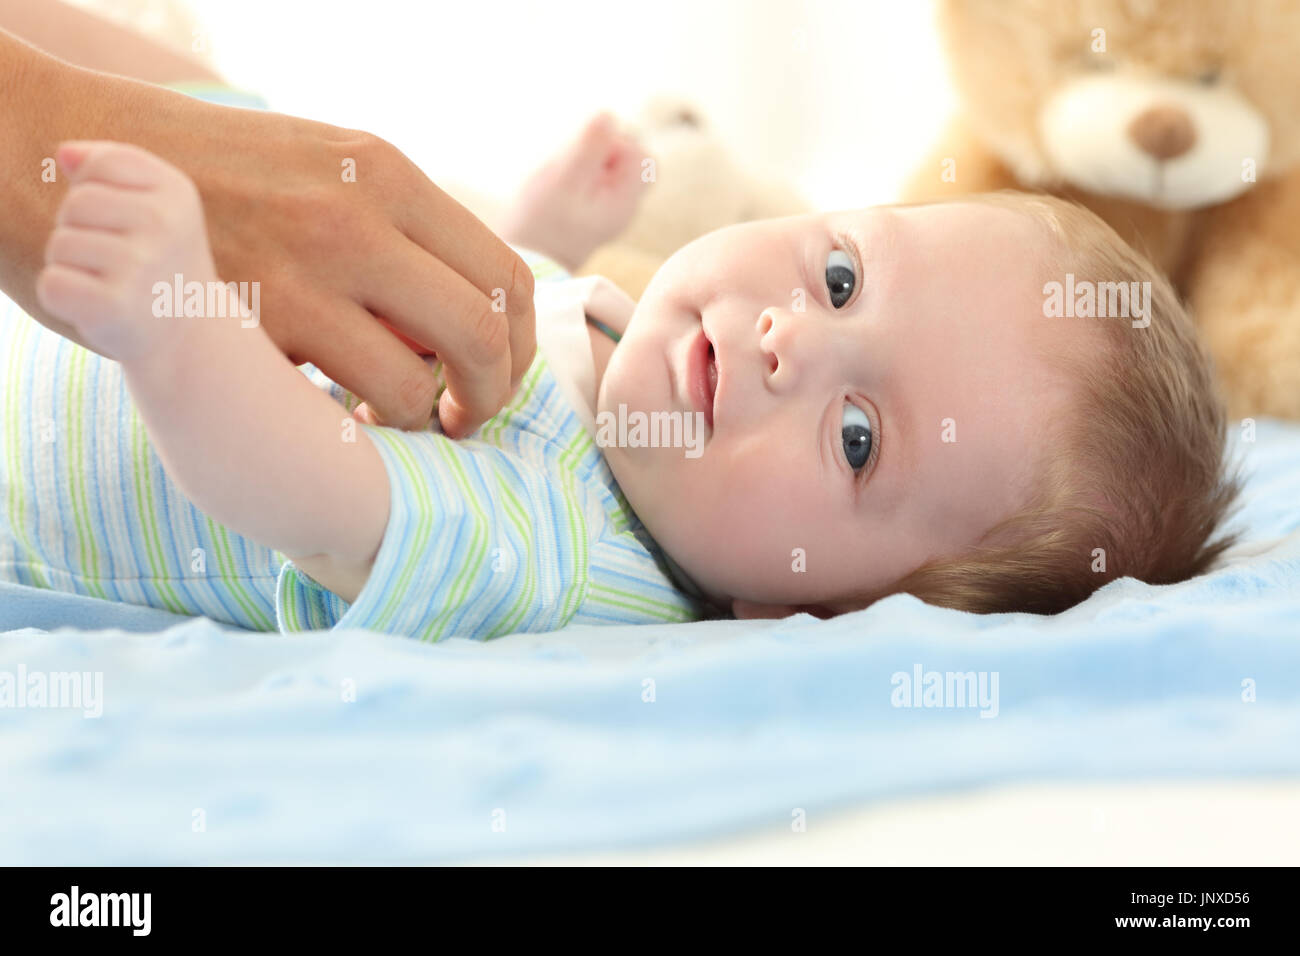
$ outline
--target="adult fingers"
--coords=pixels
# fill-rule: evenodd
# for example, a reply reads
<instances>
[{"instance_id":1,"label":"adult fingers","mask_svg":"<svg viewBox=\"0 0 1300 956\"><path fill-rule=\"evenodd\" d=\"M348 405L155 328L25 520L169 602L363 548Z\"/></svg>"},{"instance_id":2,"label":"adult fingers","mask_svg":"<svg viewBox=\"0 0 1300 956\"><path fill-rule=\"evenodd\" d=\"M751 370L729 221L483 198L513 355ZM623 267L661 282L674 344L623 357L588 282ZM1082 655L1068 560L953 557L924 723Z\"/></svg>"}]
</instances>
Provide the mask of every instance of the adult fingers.
<instances>
[{"instance_id":1,"label":"adult fingers","mask_svg":"<svg viewBox=\"0 0 1300 956\"><path fill-rule=\"evenodd\" d=\"M510 347L512 387L517 385L532 362L536 347L532 273L518 254L469 211L429 181L425 192L405 207L401 220L402 228L410 239L505 309ZM420 336L404 328L413 337L422 340Z\"/></svg>"},{"instance_id":2,"label":"adult fingers","mask_svg":"<svg viewBox=\"0 0 1300 956\"><path fill-rule=\"evenodd\" d=\"M361 416L365 421L407 429L427 428L433 414L435 398L439 387L436 377L426 362L392 334L367 310L347 300L332 299L318 314L311 329L311 361L335 382L356 395L364 395L371 414Z\"/></svg>"},{"instance_id":3,"label":"adult fingers","mask_svg":"<svg viewBox=\"0 0 1300 956\"><path fill-rule=\"evenodd\" d=\"M463 437L497 413L509 398L512 382L510 327L508 316L490 298L449 266L430 256L423 248L403 238L392 248L376 258L363 299L367 308L380 315L398 331L434 351L443 362L447 387L438 409L443 430L451 437ZM412 316L428 317L430 321L415 330L411 324Z\"/></svg>"}]
</instances>

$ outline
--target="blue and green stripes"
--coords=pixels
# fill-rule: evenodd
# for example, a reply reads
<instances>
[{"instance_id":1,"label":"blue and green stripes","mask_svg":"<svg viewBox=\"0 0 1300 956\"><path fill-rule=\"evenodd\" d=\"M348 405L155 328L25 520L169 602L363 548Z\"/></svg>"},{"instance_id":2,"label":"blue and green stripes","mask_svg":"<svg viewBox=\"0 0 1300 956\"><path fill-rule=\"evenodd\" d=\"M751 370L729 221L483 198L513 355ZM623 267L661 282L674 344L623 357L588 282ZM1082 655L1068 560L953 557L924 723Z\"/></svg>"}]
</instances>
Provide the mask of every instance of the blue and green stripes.
<instances>
[{"instance_id":1,"label":"blue and green stripes","mask_svg":"<svg viewBox=\"0 0 1300 956\"><path fill-rule=\"evenodd\" d=\"M152 606L257 630L275 630L274 589L281 562L272 552L228 531L191 505L166 474L131 403L119 366L45 329L8 300L0 296L0 416L0 579L115 601Z\"/></svg>"},{"instance_id":2,"label":"blue and green stripes","mask_svg":"<svg viewBox=\"0 0 1300 956\"><path fill-rule=\"evenodd\" d=\"M278 589L281 627L361 627L436 641L453 636L485 639L510 633L553 631L573 622L610 624L688 621L699 616L698 606L674 587L632 529L634 521L593 441L564 401L548 365L539 357L510 406L472 439L454 443L435 431L413 434L382 427L363 426L382 456L390 482L390 519L368 584L349 607L288 563Z\"/></svg>"}]
</instances>

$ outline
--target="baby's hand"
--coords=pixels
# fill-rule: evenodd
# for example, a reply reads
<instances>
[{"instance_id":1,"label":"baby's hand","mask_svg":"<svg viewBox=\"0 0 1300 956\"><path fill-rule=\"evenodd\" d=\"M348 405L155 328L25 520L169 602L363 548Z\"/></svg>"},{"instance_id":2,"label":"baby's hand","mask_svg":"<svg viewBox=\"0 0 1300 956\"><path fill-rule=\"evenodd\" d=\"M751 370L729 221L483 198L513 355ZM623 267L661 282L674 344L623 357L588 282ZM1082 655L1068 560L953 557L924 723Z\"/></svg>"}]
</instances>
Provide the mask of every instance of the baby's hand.
<instances>
[{"instance_id":1,"label":"baby's hand","mask_svg":"<svg viewBox=\"0 0 1300 956\"><path fill-rule=\"evenodd\" d=\"M178 273L182 284L195 280L205 284L216 279L216 269L208 242L201 203L196 187L184 173L153 154L133 145L104 141L62 143L55 156L70 184L45 251L45 267L37 279L36 294L43 309L75 327L90 347L123 363L144 357L181 322L202 320L183 317L182 302L167 301L155 315L155 282L173 286Z\"/></svg>"}]
</instances>

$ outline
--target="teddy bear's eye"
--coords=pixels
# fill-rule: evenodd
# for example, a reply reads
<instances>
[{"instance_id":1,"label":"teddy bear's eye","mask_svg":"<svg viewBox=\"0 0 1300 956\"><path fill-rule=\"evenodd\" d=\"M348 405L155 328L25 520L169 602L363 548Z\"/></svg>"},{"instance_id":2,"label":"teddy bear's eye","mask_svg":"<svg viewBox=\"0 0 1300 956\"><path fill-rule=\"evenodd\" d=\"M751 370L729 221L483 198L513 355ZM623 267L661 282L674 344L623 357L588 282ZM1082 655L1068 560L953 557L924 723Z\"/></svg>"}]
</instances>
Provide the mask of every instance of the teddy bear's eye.
<instances>
[{"instance_id":1,"label":"teddy bear's eye","mask_svg":"<svg viewBox=\"0 0 1300 956\"><path fill-rule=\"evenodd\" d=\"M1197 83L1207 86L1212 86L1218 83L1221 78L1221 67L1217 66L1208 67L1197 73L1195 79Z\"/></svg>"}]
</instances>

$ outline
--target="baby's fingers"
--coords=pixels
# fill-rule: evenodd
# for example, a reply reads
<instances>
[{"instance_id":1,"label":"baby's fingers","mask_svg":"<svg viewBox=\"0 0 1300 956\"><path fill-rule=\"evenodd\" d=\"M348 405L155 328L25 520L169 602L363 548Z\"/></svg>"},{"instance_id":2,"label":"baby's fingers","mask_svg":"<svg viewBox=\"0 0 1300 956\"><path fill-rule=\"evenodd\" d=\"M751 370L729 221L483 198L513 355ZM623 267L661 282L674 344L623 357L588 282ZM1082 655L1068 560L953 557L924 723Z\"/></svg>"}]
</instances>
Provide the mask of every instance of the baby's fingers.
<instances>
[{"instance_id":1,"label":"baby's fingers","mask_svg":"<svg viewBox=\"0 0 1300 956\"><path fill-rule=\"evenodd\" d=\"M120 188L137 189L151 189L160 186L179 173L175 168L147 150L130 144L108 141L69 141L60 145L56 152L56 159L71 183L96 182Z\"/></svg>"},{"instance_id":2,"label":"baby's fingers","mask_svg":"<svg viewBox=\"0 0 1300 956\"><path fill-rule=\"evenodd\" d=\"M78 268L59 264L47 265L38 276L36 284L37 300L43 309L58 318L74 325L90 340L96 339L93 328L108 308L110 297L108 287L102 278Z\"/></svg>"},{"instance_id":3,"label":"baby's fingers","mask_svg":"<svg viewBox=\"0 0 1300 956\"><path fill-rule=\"evenodd\" d=\"M88 229L69 226L58 226L52 233L45 250L45 261L47 265L59 265L83 270L100 275L113 275L119 273L122 266L128 262L131 256L130 247L120 234L96 229Z\"/></svg>"},{"instance_id":4,"label":"baby's fingers","mask_svg":"<svg viewBox=\"0 0 1300 956\"><path fill-rule=\"evenodd\" d=\"M57 225L64 225L121 232L136 230L153 222L157 217L148 204L141 201L139 194L94 182L84 182L72 187L60 206L56 219Z\"/></svg>"}]
</instances>

